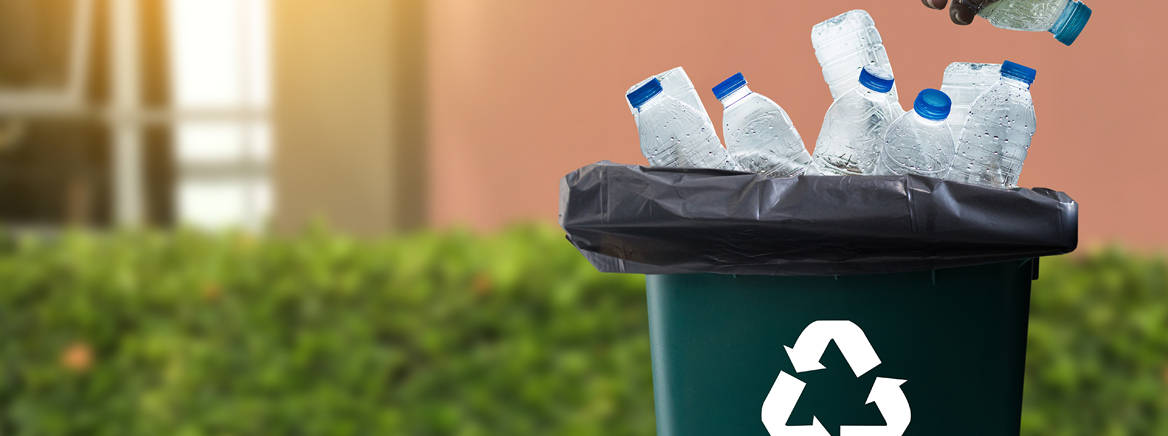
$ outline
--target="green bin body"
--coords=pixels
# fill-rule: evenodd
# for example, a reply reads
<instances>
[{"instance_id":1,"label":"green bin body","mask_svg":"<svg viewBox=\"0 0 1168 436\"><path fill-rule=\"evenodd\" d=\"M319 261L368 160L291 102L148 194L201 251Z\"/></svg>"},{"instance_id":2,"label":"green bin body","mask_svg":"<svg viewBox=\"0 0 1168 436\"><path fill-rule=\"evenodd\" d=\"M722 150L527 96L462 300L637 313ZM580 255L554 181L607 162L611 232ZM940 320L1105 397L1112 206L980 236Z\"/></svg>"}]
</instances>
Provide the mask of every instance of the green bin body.
<instances>
[{"instance_id":1,"label":"green bin body","mask_svg":"<svg viewBox=\"0 0 1168 436\"><path fill-rule=\"evenodd\" d=\"M911 409L911 420L904 435L1017 435L1019 431L1031 280L1037 277L1037 259L922 272L816 277L740 276L709 274L651 275L646 277L658 436L769 435L761 419L762 405L782 371L806 384L786 425L810 426L814 415L830 435L840 436L841 426L887 426L880 402L866 403L877 377L906 380L900 387ZM861 328L881 363L858 378L835 340L829 343L819 362L825 369L797 373L784 347L792 347L811 322L846 319Z\"/></svg>"}]
</instances>

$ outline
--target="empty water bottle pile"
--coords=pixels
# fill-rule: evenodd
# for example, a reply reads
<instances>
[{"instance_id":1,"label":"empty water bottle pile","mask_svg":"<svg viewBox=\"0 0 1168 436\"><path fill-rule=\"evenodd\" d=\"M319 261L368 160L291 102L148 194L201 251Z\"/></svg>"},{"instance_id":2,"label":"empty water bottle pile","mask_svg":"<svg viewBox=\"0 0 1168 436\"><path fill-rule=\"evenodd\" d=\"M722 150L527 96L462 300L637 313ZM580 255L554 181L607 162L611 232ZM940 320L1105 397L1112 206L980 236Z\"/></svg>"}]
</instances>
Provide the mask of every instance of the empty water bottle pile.
<instances>
[{"instance_id":1,"label":"empty water bottle pile","mask_svg":"<svg viewBox=\"0 0 1168 436\"><path fill-rule=\"evenodd\" d=\"M919 91L908 112L900 105L891 63L871 15L862 10L853 10L813 26L811 43L834 101L827 111L811 154L785 110L773 100L751 91L743 73L737 73L711 89L723 107L722 144L692 83L681 66L651 77L630 88L625 94L638 128L641 151L651 165L690 168L709 168L751 172L774 178L808 175L849 176L910 174L1002 188L1016 187L1036 126L1030 89L1037 71L1007 60L1002 64L954 63L945 69L941 88ZM1078 0L1000 0L978 12L995 26L1012 30L1051 31L1057 40L1069 45L1077 38L1092 12Z\"/></svg>"}]
</instances>

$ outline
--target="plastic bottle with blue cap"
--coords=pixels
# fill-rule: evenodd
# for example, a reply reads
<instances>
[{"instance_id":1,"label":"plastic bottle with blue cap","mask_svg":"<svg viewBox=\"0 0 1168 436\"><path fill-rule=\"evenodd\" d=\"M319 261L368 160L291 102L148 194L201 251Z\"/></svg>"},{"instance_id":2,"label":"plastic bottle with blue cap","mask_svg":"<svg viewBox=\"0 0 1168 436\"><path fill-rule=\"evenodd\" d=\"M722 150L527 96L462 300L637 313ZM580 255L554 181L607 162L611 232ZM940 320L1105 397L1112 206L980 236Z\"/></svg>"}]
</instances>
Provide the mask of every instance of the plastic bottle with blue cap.
<instances>
[{"instance_id":1,"label":"plastic bottle with blue cap","mask_svg":"<svg viewBox=\"0 0 1168 436\"><path fill-rule=\"evenodd\" d=\"M1091 17L1092 10L1079 0L1000 0L986 5L977 12L992 25L1002 29L1026 31L1047 31L1053 34L1055 39L1069 47L1078 37Z\"/></svg>"},{"instance_id":2,"label":"plastic bottle with blue cap","mask_svg":"<svg viewBox=\"0 0 1168 436\"><path fill-rule=\"evenodd\" d=\"M778 178L817 173L810 166L811 158L799 134L785 110L768 98L750 90L742 73L737 73L713 88L714 94L724 105L723 132L729 154L746 170L773 178Z\"/></svg>"},{"instance_id":3,"label":"plastic bottle with blue cap","mask_svg":"<svg viewBox=\"0 0 1168 436\"><path fill-rule=\"evenodd\" d=\"M955 148L951 132L946 121L951 109L951 99L944 93L935 89L925 89L918 94L912 111L907 112L889 126L879 158L876 173L880 175L900 175L913 174L930 177L941 178L948 170L954 156Z\"/></svg>"},{"instance_id":4,"label":"plastic bottle with blue cap","mask_svg":"<svg viewBox=\"0 0 1168 436\"><path fill-rule=\"evenodd\" d=\"M894 83L894 76L877 66L866 66L859 75L859 86L846 94L832 104L826 113L812 159L817 170L823 175L860 175L873 174L887 127L902 114L901 106L890 93Z\"/></svg>"},{"instance_id":5,"label":"plastic bottle with blue cap","mask_svg":"<svg viewBox=\"0 0 1168 436\"><path fill-rule=\"evenodd\" d=\"M642 152L652 166L688 168L707 168L742 171L741 167L733 160L722 146L711 124L694 107L678 99L664 94L660 80L653 78L627 95L628 102L638 111L636 119Z\"/></svg>"},{"instance_id":6,"label":"plastic bottle with blue cap","mask_svg":"<svg viewBox=\"0 0 1168 436\"><path fill-rule=\"evenodd\" d=\"M702 103L699 95L684 69L680 66L644 79L626 91L626 96L645 85L650 80L655 78L660 81L663 93L690 105L697 110L705 121L713 125ZM629 108L635 120L638 116L638 110L629 103Z\"/></svg>"},{"instance_id":7,"label":"plastic bottle with blue cap","mask_svg":"<svg viewBox=\"0 0 1168 436\"><path fill-rule=\"evenodd\" d=\"M947 179L968 183L1000 187L1015 187L1032 138L1036 130L1036 121L1032 98L1029 90L1036 76L1036 70L1006 60L1000 70L1000 79L974 101L957 142L957 153Z\"/></svg>"},{"instance_id":8,"label":"plastic bottle with blue cap","mask_svg":"<svg viewBox=\"0 0 1168 436\"><path fill-rule=\"evenodd\" d=\"M857 9L845 13L824 21L813 26L811 38L816 57L822 68L822 73L834 100L838 99L857 86L856 77L864 66L878 66L892 75L893 71L879 32L872 18L866 11ZM895 83L889 94L896 98L897 94Z\"/></svg>"}]
</instances>

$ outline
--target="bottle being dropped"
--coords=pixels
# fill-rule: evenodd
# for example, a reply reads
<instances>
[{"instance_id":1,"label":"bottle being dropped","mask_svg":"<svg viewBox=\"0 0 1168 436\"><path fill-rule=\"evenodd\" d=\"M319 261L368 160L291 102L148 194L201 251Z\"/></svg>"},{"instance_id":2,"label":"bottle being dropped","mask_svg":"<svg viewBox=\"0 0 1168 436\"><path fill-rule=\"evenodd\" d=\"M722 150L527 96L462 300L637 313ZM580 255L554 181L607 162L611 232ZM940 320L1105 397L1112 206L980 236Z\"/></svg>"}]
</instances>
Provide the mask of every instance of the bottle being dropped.
<instances>
[{"instance_id":1,"label":"bottle being dropped","mask_svg":"<svg viewBox=\"0 0 1168 436\"><path fill-rule=\"evenodd\" d=\"M724 119L723 135L726 140L728 152L745 170L773 178L778 178L802 175L808 171L811 159L799 134L785 111L770 99L749 89L743 75L737 73L713 88L714 93L724 106Z\"/></svg>"},{"instance_id":2,"label":"bottle being dropped","mask_svg":"<svg viewBox=\"0 0 1168 436\"><path fill-rule=\"evenodd\" d=\"M645 79L626 90L626 103L628 102L627 97L632 92L646 84L650 79L657 78L661 83L664 94L682 101L696 109L708 124L713 125L702 103L699 95L683 68L679 66L675 68ZM629 108L636 121L638 115L638 110L629 102Z\"/></svg>"},{"instance_id":3,"label":"bottle being dropped","mask_svg":"<svg viewBox=\"0 0 1168 436\"><path fill-rule=\"evenodd\" d=\"M863 67L871 65L879 67L893 75L889 59L881 38L870 15L865 10L853 10L815 25L812 30L812 41L816 56L822 68L824 78L830 89L833 100L838 99L857 86L856 78ZM894 99L898 99L895 85L889 93ZM898 110L903 113L898 105Z\"/></svg>"},{"instance_id":4,"label":"bottle being dropped","mask_svg":"<svg viewBox=\"0 0 1168 436\"><path fill-rule=\"evenodd\" d=\"M1049 31L1059 41L1069 46L1075 41L1091 17L1092 10L1079 0L1001 0L984 5L978 13L992 25L1002 29L1026 31Z\"/></svg>"},{"instance_id":5,"label":"bottle being dropped","mask_svg":"<svg viewBox=\"0 0 1168 436\"><path fill-rule=\"evenodd\" d=\"M961 131L969 114L969 108L978 97L998 81L1000 77L1001 64L973 63L965 63L957 62L951 64L945 69L941 91L947 94L952 100L952 107L948 121L955 140L959 139Z\"/></svg>"},{"instance_id":6,"label":"bottle being dropped","mask_svg":"<svg viewBox=\"0 0 1168 436\"><path fill-rule=\"evenodd\" d=\"M913 110L900 117L889 126L878 162L877 175L900 175L913 174L930 177L939 178L945 174L953 160L955 149L951 133L946 121L951 107L951 99L942 92L934 89L925 89L919 93L915 101Z\"/></svg>"},{"instance_id":7,"label":"bottle being dropped","mask_svg":"<svg viewBox=\"0 0 1168 436\"><path fill-rule=\"evenodd\" d=\"M646 84L626 96L632 106L638 110L637 120L641 149L651 166L690 168L707 168L742 171L741 167L731 158L718 139L711 124L702 117L694 107L678 99L664 94L660 81L653 77Z\"/></svg>"},{"instance_id":8,"label":"bottle being dropped","mask_svg":"<svg viewBox=\"0 0 1168 436\"><path fill-rule=\"evenodd\" d=\"M888 126L901 115L898 109L899 105L889 93L894 83L893 76L879 67L865 66L859 76L859 86L834 102L827 111L815 148L813 159L815 168L825 175L860 175L873 173Z\"/></svg>"},{"instance_id":9,"label":"bottle being dropped","mask_svg":"<svg viewBox=\"0 0 1168 436\"><path fill-rule=\"evenodd\" d=\"M999 80L974 102L957 143L957 153L947 179L968 183L1000 187L1015 187L1032 138L1036 130L1036 122L1032 99L1029 89L1036 76L1035 70L1006 60L1001 68Z\"/></svg>"}]
</instances>

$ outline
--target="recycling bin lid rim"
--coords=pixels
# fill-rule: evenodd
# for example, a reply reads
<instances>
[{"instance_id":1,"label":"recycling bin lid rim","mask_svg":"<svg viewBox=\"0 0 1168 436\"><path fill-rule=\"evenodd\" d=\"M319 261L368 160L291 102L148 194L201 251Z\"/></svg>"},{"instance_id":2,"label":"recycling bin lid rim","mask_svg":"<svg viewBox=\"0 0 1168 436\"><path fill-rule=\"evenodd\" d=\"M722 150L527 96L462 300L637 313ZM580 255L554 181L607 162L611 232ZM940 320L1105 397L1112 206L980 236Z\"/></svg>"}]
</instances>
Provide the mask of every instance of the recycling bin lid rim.
<instances>
[{"instance_id":1,"label":"recycling bin lid rim","mask_svg":"<svg viewBox=\"0 0 1168 436\"><path fill-rule=\"evenodd\" d=\"M845 275L928 270L1033 258L1072 252L1077 246L1077 203L1065 193L1042 188L1002 190L919 176L805 176L771 179L748 173L719 170L648 167L604 161L575 170L560 180L560 222L569 240L599 271L638 274L711 273L753 275Z\"/></svg>"}]
</instances>

